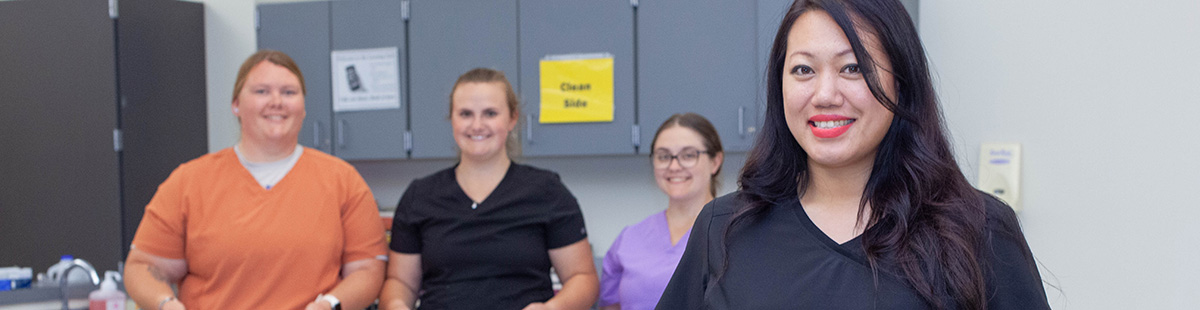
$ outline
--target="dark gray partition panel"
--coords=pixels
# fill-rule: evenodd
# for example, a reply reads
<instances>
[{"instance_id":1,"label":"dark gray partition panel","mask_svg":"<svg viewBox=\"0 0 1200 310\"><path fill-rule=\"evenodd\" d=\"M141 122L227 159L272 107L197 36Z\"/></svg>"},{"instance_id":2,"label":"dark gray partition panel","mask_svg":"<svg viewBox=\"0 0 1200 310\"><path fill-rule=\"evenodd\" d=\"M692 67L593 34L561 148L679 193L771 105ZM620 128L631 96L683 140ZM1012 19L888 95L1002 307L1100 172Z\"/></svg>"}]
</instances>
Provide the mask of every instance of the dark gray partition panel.
<instances>
[{"instance_id":1,"label":"dark gray partition panel","mask_svg":"<svg viewBox=\"0 0 1200 310\"><path fill-rule=\"evenodd\" d=\"M117 126L116 59L113 20L108 16L107 1L0 1L0 73L0 122L5 126L0 135L0 221L0 264L28 266L43 269L54 263L60 255L69 254L89 260L95 267L114 270L121 259L121 213L118 157L113 144L113 131Z\"/></svg>"},{"instance_id":2,"label":"dark gray partition panel","mask_svg":"<svg viewBox=\"0 0 1200 310\"><path fill-rule=\"evenodd\" d=\"M756 6L743 0L647 0L639 2L637 17L638 71L638 103L640 130L643 142L639 152L648 155L656 128L673 113L696 112L708 118L716 128L726 151L733 152L747 150L753 141L757 110L756 100L759 76L757 68Z\"/></svg>"},{"instance_id":3,"label":"dark gray partition panel","mask_svg":"<svg viewBox=\"0 0 1200 310\"><path fill-rule=\"evenodd\" d=\"M121 4L118 23L120 80L119 85L121 100L121 127L123 134L123 149L121 153L123 210L124 216L122 247L126 253L142 217L145 208L161 184L177 166L208 152L206 78L203 4L179 1L126 1Z\"/></svg>"},{"instance_id":4,"label":"dark gray partition panel","mask_svg":"<svg viewBox=\"0 0 1200 310\"><path fill-rule=\"evenodd\" d=\"M409 25L411 92L410 112L413 116L411 126L413 141L411 156L415 158L446 158L456 156L456 147L448 119L450 90L458 76L475 67L486 67L504 71L515 88L528 81L519 81L517 45L517 0L478 1L456 0L412 0Z\"/></svg>"},{"instance_id":5,"label":"dark gray partition panel","mask_svg":"<svg viewBox=\"0 0 1200 310\"><path fill-rule=\"evenodd\" d=\"M401 9L402 2L391 0L358 0L354 1L331 1L331 50L364 49L394 47L398 49L398 59L399 87L403 88L405 78L403 64L405 57L405 32ZM338 112L334 113L333 136L335 153L338 157L348 160L375 159L398 159L408 157L404 145L404 133L407 129L406 108L407 102L401 99L401 109ZM402 99L406 89L400 89ZM329 61L329 53L324 56Z\"/></svg>"},{"instance_id":6,"label":"dark gray partition panel","mask_svg":"<svg viewBox=\"0 0 1200 310\"><path fill-rule=\"evenodd\" d=\"M302 145L333 154L331 90L330 77L330 2L303 2L301 3L268 4L258 5L258 48L278 50L288 54L298 64L305 79L306 94L305 98L306 116L299 139ZM219 96L232 96L225 94L212 94Z\"/></svg>"},{"instance_id":7,"label":"dark gray partition panel","mask_svg":"<svg viewBox=\"0 0 1200 310\"><path fill-rule=\"evenodd\" d=\"M527 117L523 117L522 153L527 156L552 155L582 155L633 154L632 128L634 124L633 59L633 6L627 1L564 0L521 0L520 7L521 96L523 102L523 111ZM612 122L557 124L540 124L537 119L541 105L539 60L548 55L571 54L576 53L608 53L613 55L614 116Z\"/></svg>"}]
</instances>

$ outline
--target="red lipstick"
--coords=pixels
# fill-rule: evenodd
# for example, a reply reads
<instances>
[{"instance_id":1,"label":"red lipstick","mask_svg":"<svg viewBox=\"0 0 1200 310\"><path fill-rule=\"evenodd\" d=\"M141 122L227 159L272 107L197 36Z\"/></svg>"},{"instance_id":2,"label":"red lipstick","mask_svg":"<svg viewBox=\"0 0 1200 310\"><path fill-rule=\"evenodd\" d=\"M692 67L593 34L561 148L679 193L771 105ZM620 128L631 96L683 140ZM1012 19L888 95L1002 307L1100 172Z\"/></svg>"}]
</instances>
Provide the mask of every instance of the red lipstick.
<instances>
[{"instance_id":1,"label":"red lipstick","mask_svg":"<svg viewBox=\"0 0 1200 310\"><path fill-rule=\"evenodd\" d=\"M855 120L844 116L823 114L821 115L815 115L809 119L808 124L814 136L821 138L835 138L846 132L851 127ZM841 126L822 128L817 126L816 122L840 122Z\"/></svg>"}]
</instances>

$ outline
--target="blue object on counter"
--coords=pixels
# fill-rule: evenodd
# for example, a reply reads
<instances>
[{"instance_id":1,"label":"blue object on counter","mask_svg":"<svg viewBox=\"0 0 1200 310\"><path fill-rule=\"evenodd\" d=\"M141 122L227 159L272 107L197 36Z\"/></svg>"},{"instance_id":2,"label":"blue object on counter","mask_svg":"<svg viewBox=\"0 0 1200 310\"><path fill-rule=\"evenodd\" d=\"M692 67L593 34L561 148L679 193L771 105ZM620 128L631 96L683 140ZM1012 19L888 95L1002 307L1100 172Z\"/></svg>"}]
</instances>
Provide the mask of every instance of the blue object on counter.
<instances>
[{"instance_id":1,"label":"blue object on counter","mask_svg":"<svg viewBox=\"0 0 1200 310\"><path fill-rule=\"evenodd\" d=\"M6 291L30 287L32 283L32 268L10 267L0 268L0 291Z\"/></svg>"}]
</instances>

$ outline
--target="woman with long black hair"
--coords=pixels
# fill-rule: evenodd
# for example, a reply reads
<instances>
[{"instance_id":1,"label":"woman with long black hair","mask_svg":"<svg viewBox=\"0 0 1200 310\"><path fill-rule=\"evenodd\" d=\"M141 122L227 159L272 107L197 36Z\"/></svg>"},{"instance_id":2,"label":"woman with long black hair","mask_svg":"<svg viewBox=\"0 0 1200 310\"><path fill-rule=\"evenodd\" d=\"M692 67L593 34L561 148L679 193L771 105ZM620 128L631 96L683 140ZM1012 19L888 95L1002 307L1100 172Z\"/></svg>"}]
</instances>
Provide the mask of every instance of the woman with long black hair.
<instances>
[{"instance_id":1,"label":"woman with long black hair","mask_svg":"<svg viewBox=\"0 0 1200 310\"><path fill-rule=\"evenodd\" d=\"M893 0L799 0L791 5L776 35L769 59L766 120L741 174L739 191L712 201L699 215L683 257L657 309L1048 309L1048 304L1034 260L1012 209L991 196L973 189L960 171L951 150L923 50L915 28L901 4Z\"/></svg>"}]
</instances>

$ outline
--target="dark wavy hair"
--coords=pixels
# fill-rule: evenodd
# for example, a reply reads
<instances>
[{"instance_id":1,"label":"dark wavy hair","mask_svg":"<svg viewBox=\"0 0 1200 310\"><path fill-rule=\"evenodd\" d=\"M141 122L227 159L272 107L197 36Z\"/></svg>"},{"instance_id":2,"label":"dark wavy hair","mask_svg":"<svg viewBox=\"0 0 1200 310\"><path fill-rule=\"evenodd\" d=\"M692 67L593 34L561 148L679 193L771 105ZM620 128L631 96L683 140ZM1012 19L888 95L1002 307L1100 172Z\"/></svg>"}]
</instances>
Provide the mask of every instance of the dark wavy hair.
<instances>
[{"instance_id":1,"label":"dark wavy hair","mask_svg":"<svg viewBox=\"0 0 1200 310\"><path fill-rule=\"evenodd\" d=\"M986 224L986 213L983 198L965 179L953 155L926 61L926 56L914 25L902 4L894 0L798 0L791 5L778 29L769 58L766 118L739 178L740 192L737 197L745 204L733 215L725 236L726 243L738 225L785 200L802 196L810 180L807 170L807 155L790 132L783 108L782 81L788 33L798 18L807 11L822 11L829 14L848 38L870 92L895 116L878 149L859 209L860 219L868 203L871 209L861 241L873 271L896 272L934 308L986 309L984 267L981 262ZM882 88L875 63L862 42L865 36L876 38L885 55L892 65L891 73L895 78L896 98L889 98Z\"/></svg>"}]
</instances>

